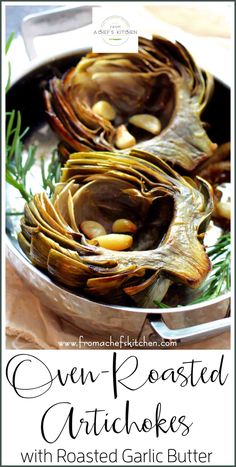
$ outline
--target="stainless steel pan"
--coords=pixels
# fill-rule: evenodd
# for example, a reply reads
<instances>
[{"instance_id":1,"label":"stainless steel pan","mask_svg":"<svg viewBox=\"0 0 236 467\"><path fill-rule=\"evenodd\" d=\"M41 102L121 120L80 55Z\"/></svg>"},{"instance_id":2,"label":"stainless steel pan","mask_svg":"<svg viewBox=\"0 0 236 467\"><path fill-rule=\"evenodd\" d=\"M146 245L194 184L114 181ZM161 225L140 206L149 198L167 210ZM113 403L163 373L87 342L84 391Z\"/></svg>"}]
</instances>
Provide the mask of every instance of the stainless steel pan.
<instances>
[{"instance_id":1,"label":"stainless steel pan","mask_svg":"<svg viewBox=\"0 0 236 467\"><path fill-rule=\"evenodd\" d=\"M151 308L147 309L117 306L109 306L89 300L53 283L50 278L34 267L24 256L20 250L15 237L15 228L12 222L8 219L6 244L7 257L9 261L38 297L44 305L52 309L59 315L76 325L80 330L95 336L106 336L118 337L122 335L137 339L166 340L174 340L178 342L197 340L203 339L220 333L230 328L230 293L225 294L218 298L198 305L164 309ZM30 141L41 141L44 146L44 152L48 142L54 141L54 137L46 124L41 88L55 73L61 73L77 63L80 56L84 55L85 50L79 50L75 52L58 55L49 60L32 62L25 73L13 84L7 98L7 106L9 110L16 109L22 111L23 125L31 127ZM213 139L220 143L229 140L230 91L222 82L216 81L214 96L207 110L206 119L211 122L212 127ZM61 12L56 11L32 16L27 18L23 23L22 31L30 59L35 56L33 38L35 34L43 34L53 32L51 28L55 23L57 14L61 19ZM76 21L76 27L83 26L91 22L91 7L81 7L64 12L64 22L60 21L64 31L73 27L75 23L71 21L71 10L74 10L74 17ZM221 109L221 119L217 110Z\"/></svg>"}]
</instances>

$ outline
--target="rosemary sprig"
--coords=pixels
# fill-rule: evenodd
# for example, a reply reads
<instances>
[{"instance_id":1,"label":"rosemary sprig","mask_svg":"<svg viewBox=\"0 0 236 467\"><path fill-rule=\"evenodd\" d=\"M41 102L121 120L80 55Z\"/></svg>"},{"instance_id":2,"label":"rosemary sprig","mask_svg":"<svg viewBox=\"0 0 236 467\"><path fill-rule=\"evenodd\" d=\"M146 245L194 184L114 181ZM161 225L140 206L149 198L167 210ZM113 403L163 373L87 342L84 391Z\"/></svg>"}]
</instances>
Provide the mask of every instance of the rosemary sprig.
<instances>
[{"instance_id":1,"label":"rosemary sprig","mask_svg":"<svg viewBox=\"0 0 236 467\"><path fill-rule=\"evenodd\" d=\"M231 250L231 236L229 231L220 237L214 246L209 248L207 252L212 264L212 271L204 282L199 288L200 296L187 304L189 305L198 304L217 297L224 291L230 290L230 280L231 258L230 252ZM155 300L154 303L160 308L168 308L169 306L162 302ZM178 306L183 306L179 304Z\"/></svg>"},{"instance_id":2,"label":"rosemary sprig","mask_svg":"<svg viewBox=\"0 0 236 467\"><path fill-rule=\"evenodd\" d=\"M24 199L29 202L32 194L27 191L26 184L27 174L35 162L35 155L36 149L33 145L28 148L28 152L26 158L23 157L23 138L29 129L25 129L24 133L21 130L21 113L14 110L6 113L6 179L7 183L16 188ZM10 87L11 75L11 65L9 61L8 66L8 77L5 90L7 94ZM11 33L5 45L5 54L7 54L15 34ZM10 215L9 211L6 215Z\"/></svg>"},{"instance_id":3,"label":"rosemary sprig","mask_svg":"<svg viewBox=\"0 0 236 467\"><path fill-rule=\"evenodd\" d=\"M53 193L55 188L55 184L59 182L61 173L61 165L58 159L57 152L55 149L52 153L52 155L51 159L49 163L46 168L46 164L45 157L41 155L40 163L41 161L41 169L42 185L43 189L47 192L49 197L51 197Z\"/></svg>"},{"instance_id":4,"label":"rosemary sprig","mask_svg":"<svg viewBox=\"0 0 236 467\"><path fill-rule=\"evenodd\" d=\"M12 63L8 62L8 74L7 83L5 88L5 92L7 93L10 87L11 77L11 64ZM5 48L5 54L7 54L11 44L14 37L14 33L11 33L6 43Z\"/></svg>"},{"instance_id":5,"label":"rosemary sprig","mask_svg":"<svg viewBox=\"0 0 236 467\"><path fill-rule=\"evenodd\" d=\"M14 32L12 32L8 38L6 42L5 49L5 54L7 54L11 44L14 37Z\"/></svg>"},{"instance_id":6,"label":"rosemary sprig","mask_svg":"<svg viewBox=\"0 0 236 467\"><path fill-rule=\"evenodd\" d=\"M206 280L202 285L199 290L202 291L201 296L191 302L190 305L200 303L204 301L218 297L222 292L230 290L230 281L231 259L231 238L230 231L221 236L213 247L209 248L207 252L212 264L212 270L210 274Z\"/></svg>"},{"instance_id":7,"label":"rosemary sprig","mask_svg":"<svg viewBox=\"0 0 236 467\"><path fill-rule=\"evenodd\" d=\"M27 202L31 200L33 193L31 189L27 190L27 177L36 162L36 156L37 146L33 145L29 145L26 150L23 144L23 139L28 131L28 128L23 131L21 129L21 113L14 110L7 113L6 144L6 181L20 192L21 197ZM48 163L43 155L40 160L41 166L41 176L42 180L41 185L47 193L50 198L55 190L55 184L59 181L60 177L61 164L58 159L56 150L54 150ZM7 215L11 215L8 211Z\"/></svg>"},{"instance_id":8,"label":"rosemary sprig","mask_svg":"<svg viewBox=\"0 0 236 467\"><path fill-rule=\"evenodd\" d=\"M165 308L170 308L169 306L162 302L157 300L154 300L154 304L158 306L158 308L167 309Z\"/></svg>"},{"instance_id":9,"label":"rosemary sprig","mask_svg":"<svg viewBox=\"0 0 236 467\"><path fill-rule=\"evenodd\" d=\"M6 211L6 216L23 216L24 214L24 212L22 211Z\"/></svg>"},{"instance_id":10,"label":"rosemary sprig","mask_svg":"<svg viewBox=\"0 0 236 467\"><path fill-rule=\"evenodd\" d=\"M23 131L20 111L13 110L6 113L6 181L20 192L21 197L25 199L26 202L29 202L33 195L31 189L27 190L27 177L36 161L36 154L37 146L33 145L29 145L25 150L23 143L23 139L29 129L27 128ZM42 186L48 193L50 197L54 190L55 185L60 177L60 164L57 158L56 151L53 151L51 160L48 165L46 170L45 165L46 165L44 156L41 159L41 166ZM7 40L5 48L6 55L14 37L14 33L12 33ZM6 93L10 87L11 71L11 66L8 62L8 78L6 88ZM7 211L7 215L17 215L19 213Z\"/></svg>"},{"instance_id":11,"label":"rosemary sprig","mask_svg":"<svg viewBox=\"0 0 236 467\"><path fill-rule=\"evenodd\" d=\"M36 146L30 145L27 150L25 156L23 153L23 138L29 129L22 132L21 127L21 113L14 110L12 112L8 112L7 115L6 142L6 181L18 190L23 198L28 202L29 202L32 196L32 192L27 190L27 175L35 163Z\"/></svg>"}]
</instances>

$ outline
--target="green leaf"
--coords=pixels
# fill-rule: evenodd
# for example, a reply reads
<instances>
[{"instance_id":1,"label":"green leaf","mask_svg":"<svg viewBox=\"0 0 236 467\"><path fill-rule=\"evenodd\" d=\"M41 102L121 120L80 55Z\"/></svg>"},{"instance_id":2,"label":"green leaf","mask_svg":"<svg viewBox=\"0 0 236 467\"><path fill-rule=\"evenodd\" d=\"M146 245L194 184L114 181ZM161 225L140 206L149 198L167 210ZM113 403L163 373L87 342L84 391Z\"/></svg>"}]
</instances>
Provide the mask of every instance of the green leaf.
<instances>
[{"instance_id":1,"label":"green leaf","mask_svg":"<svg viewBox=\"0 0 236 467\"><path fill-rule=\"evenodd\" d=\"M8 63L8 74L7 83L5 89L6 94L9 91L11 82L11 65L9 61Z\"/></svg>"},{"instance_id":2,"label":"green leaf","mask_svg":"<svg viewBox=\"0 0 236 467\"><path fill-rule=\"evenodd\" d=\"M23 198L28 202L30 201L30 199L29 195L26 190L24 186L16 180L8 170L6 170L6 179L7 183L8 183L17 189L20 193Z\"/></svg>"},{"instance_id":3,"label":"green leaf","mask_svg":"<svg viewBox=\"0 0 236 467\"><path fill-rule=\"evenodd\" d=\"M28 131L29 127L22 131L22 121L20 111L13 110L6 112L6 182L18 190L23 198L28 202L29 202L33 195L31 188L27 191L26 187L27 175L36 162L36 153L37 147L30 145L26 150L26 159L23 154L23 139ZM45 190L48 190L50 195L54 192L55 184L60 179L60 164L54 150L46 173L44 158L41 158L41 170L42 182ZM11 71L11 65L9 62L8 67L8 78L6 88L6 93L10 87ZM6 43L5 52L7 53L14 36L13 32L9 37Z\"/></svg>"},{"instance_id":4,"label":"green leaf","mask_svg":"<svg viewBox=\"0 0 236 467\"><path fill-rule=\"evenodd\" d=\"M8 121L6 133L6 144L9 148L10 150L9 143L9 139L13 131L15 131L15 129L12 130L13 125L15 117L15 110L11 111L13 112L7 113L7 117L8 116L10 117Z\"/></svg>"},{"instance_id":5,"label":"green leaf","mask_svg":"<svg viewBox=\"0 0 236 467\"><path fill-rule=\"evenodd\" d=\"M46 169L45 164L46 166L45 157L42 155L40 161L41 165L42 188L48 193L49 197L51 197L53 193L55 188L55 184L59 181L60 177L61 165L59 161L57 156L57 152L53 151L52 153L51 160L48 165L47 170Z\"/></svg>"},{"instance_id":6,"label":"green leaf","mask_svg":"<svg viewBox=\"0 0 236 467\"><path fill-rule=\"evenodd\" d=\"M23 172L25 176L29 170L30 172L30 170L35 163L35 158L37 147L35 146L29 146L28 149L28 153L27 158L25 164L23 168Z\"/></svg>"},{"instance_id":7,"label":"green leaf","mask_svg":"<svg viewBox=\"0 0 236 467\"><path fill-rule=\"evenodd\" d=\"M11 65L9 61L8 63L8 74L7 83L5 89L6 94L9 90L11 82ZM11 33L6 43L5 48L5 54L7 54L11 44L14 37L14 33Z\"/></svg>"},{"instance_id":8,"label":"green leaf","mask_svg":"<svg viewBox=\"0 0 236 467\"><path fill-rule=\"evenodd\" d=\"M14 134L13 140L11 146L11 148L9 152L9 158L12 158L13 154L15 153L17 141L18 141L20 137L21 123L21 114L18 110L17 115L17 120L15 129Z\"/></svg>"},{"instance_id":9,"label":"green leaf","mask_svg":"<svg viewBox=\"0 0 236 467\"><path fill-rule=\"evenodd\" d=\"M8 38L5 46L5 54L7 54L9 49L14 37L14 32L12 32Z\"/></svg>"},{"instance_id":10,"label":"green leaf","mask_svg":"<svg viewBox=\"0 0 236 467\"><path fill-rule=\"evenodd\" d=\"M160 308L169 308L169 306L165 304L164 303L157 300L154 300L154 304L155 304Z\"/></svg>"},{"instance_id":11,"label":"green leaf","mask_svg":"<svg viewBox=\"0 0 236 467\"><path fill-rule=\"evenodd\" d=\"M40 159L41 169L41 173L43 188L47 187L46 186L46 182L45 169L45 157L43 156L42 155Z\"/></svg>"},{"instance_id":12,"label":"green leaf","mask_svg":"<svg viewBox=\"0 0 236 467\"><path fill-rule=\"evenodd\" d=\"M6 211L6 216L23 216L24 214L24 212L10 211Z\"/></svg>"}]
</instances>

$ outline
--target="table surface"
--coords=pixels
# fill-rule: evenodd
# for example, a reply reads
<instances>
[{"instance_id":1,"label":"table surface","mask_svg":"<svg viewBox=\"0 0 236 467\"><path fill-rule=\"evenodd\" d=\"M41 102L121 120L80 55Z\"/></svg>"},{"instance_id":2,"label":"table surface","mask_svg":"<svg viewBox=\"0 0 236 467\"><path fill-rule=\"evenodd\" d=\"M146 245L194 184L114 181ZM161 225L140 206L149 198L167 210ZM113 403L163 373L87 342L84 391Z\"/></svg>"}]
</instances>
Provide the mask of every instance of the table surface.
<instances>
[{"instance_id":1,"label":"table surface","mask_svg":"<svg viewBox=\"0 0 236 467\"><path fill-rule=\"evenodd\" d=\"M210 2L198 2L190 7L161 5L157 2L153 2L147 9L150 15L150 22L146 21L145 24L151 25L152 29L157 25L160 33L174 29L176 36L186 38L189 42L192 53L196 54L198 60L202 60L203 65L207 64L215 75L223 73L222 77L228 79L230 72L230 32L229 17L231 16L230 9L226 2L219 2L218 6L212 7L210 14L206 14L206 8L210 8ZM24 348L55 349L59 348L58 342L64 340L74 341L78 338L79 330L73 328L62 320L56 317L52 311L44 308L38 299L32 293L11 265L7 262L6 269L6 300L7 322L7 348ZM54 6L16 6L6 6L6 37L14 30L15 36L20 36L20 27L23 17L29 14L41 12L55 8ZM179 345L177 349L230 349L230 333L226 332L218 336L199 342ZM200 3L204 4L202 8L198 7ZM215 53L215 47L217 47L217 57ZM152 17L155 21L151 21Z\"/></svg>"}]
</instances>

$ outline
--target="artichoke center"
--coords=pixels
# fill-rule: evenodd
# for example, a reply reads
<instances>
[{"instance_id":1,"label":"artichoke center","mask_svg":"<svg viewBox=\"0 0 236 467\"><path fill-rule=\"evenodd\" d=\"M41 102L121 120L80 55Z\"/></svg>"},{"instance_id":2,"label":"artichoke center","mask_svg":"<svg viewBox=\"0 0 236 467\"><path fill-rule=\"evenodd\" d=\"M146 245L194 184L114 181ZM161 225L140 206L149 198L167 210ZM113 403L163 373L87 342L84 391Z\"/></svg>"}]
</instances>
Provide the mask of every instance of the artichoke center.
<instances>
[{"instance_id":1,"label":"artichoke center","mask_svg":"<svg viewBox=\"0 0 236 467\"><path fill-rule=\"evenodd\" d=\"M110 121L114 132L113 141L114 146L118 149L127 149L158 135L168 124L174 111L175 103L175 99L174 84L167 75L163 74L156 76L154 72L146 76L137 73L133 73L128 76L124 73L110 73L109 80L100 73L91 74L89 78L97 85L93 87L94 94L89 96L89 103L93 113L102 118Z\"/></svg>"},{"instance_id":2,"label":"artichoke center","mask_svg":"<svg viewBox=\"0 0 236 467\"><path fill-rule=\"evenodd\" d=\"M124 237L125 247L120 249L126 249L139 251L155 249L160 243L168 229L172 219L174 207L173 200L170 196L161 196L157 198L147 197L130 183L125 181L118 180L111 178L107 178L105 184L103 179L93 181L82 187L79 195L76 199L76 203L74 207L75 216L75 220L79 230L84 234L88 242L96 243L92 239L101 238L100 246L109 245L110 239L116 241L121 241L121 236L125 237L129 237L133 240ZM103 238L106 234L108 236L107 240Z\"/></svg>"}]
</instances>

